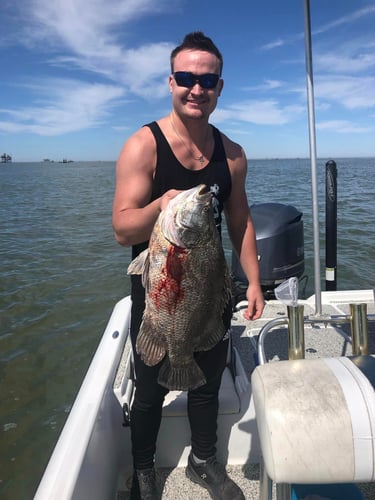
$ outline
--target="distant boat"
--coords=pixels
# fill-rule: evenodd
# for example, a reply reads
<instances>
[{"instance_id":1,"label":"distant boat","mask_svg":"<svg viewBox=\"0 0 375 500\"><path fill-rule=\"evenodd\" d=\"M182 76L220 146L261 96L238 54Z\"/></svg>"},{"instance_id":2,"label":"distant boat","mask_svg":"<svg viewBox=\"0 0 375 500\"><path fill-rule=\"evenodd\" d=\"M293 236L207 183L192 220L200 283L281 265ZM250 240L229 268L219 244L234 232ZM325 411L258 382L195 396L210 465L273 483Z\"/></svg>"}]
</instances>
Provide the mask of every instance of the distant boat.
<instances>
[{"instance_id":1,"label":"distant boat","mask_svg":"<svg viewBox=\"0 0 375 500\"><path fill-rule=\"evenodd\" d=\"M1 156L1 162L3 163L10 162L12 161L12 157L9 155L5 153L4 152Z\"/></svg>"},{"instance_id":2,"label":"distant boat","mask_svg":"<svg viewBox=\"0 0 375 500\"><path fill-rule=\"evenodd\" d=\"M73 160L69 160L65 158L63 160L58 163L73 163Z\"/></svg>"}]
</instances>

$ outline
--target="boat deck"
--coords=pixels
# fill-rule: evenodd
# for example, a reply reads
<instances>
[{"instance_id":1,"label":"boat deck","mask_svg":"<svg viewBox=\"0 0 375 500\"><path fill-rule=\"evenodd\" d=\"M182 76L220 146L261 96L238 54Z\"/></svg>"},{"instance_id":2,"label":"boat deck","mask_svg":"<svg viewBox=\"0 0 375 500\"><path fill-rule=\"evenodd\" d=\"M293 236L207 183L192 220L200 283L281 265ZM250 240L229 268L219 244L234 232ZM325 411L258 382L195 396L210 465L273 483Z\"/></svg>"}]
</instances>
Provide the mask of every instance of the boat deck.
<instances>
[{"instance_id":1,"label":"boat deck","mask_svg":"<svg viewBox=\"0 0 375 500\"><path fill-rule=\"evenodd\" d=\"M234 347L239 351L244 368L249 377L256 365L257 359L257 344L259 333L265 324L276 318L282 318L286 316L286 307L278 301L270 300L266 304L262 319L253 322L245 321L242 316L241 311L243 304L239 304L233 318L232 326ZM305 358L324 357L351 356L352 350L350 328L350 323L342 324L318 322L305 325ZM322 315L335 316L350 315L350 303L367 303L367 313L371 318L368 324L369 340L369 352L375 354L375 307L372 291L357 292L322 292ZM163 489L162 500L168 500L201 498L202 500L211 498L205 490L185 477L185 470L182 466L178 468L157 468L158 479ZM246 464L241 466L227 465L228 474L242 489L247 500L259 499L259 464ZM288 350L286 325L279 325L270 330L264 344L266 359L271 362L287 359ZM124 476L120 478L116 500L130 499L131 476ZM368 483L360 486L365 500L371 500L375 498L375 483ZM314 296L306 301L300 301L304 306L304 315L311 318L315 312L315 305Z\"/></svg>"},{"instance_id":2,"label":"boat deck","mask_svg":"<svg viewBox=\"0 0 375 500\"><path fill-rule=\"evenodd\" d=\"M158 482L162 491L162 500L210 500L211 498L207 491L198 485L193 483L185 477L185 469L180 467L175 469L171 469L163 468L157 469L157 476ZM228 474L242 490L246 500L259 500L259 466L256 464L249 464L244 466L228 466L227 469ZM364 500L374 500L375 496L375 483L366 483L357 485L361 492ZM124 486L123 490L117 492L116 500L130 500L130 491L131 477ZM325 497L310 496L316 500L331 500ZM276 498L276 489L274 484L273 491L273 498ZM347 500L344 497L339 500Z\"/></svg>"}]
</instances>

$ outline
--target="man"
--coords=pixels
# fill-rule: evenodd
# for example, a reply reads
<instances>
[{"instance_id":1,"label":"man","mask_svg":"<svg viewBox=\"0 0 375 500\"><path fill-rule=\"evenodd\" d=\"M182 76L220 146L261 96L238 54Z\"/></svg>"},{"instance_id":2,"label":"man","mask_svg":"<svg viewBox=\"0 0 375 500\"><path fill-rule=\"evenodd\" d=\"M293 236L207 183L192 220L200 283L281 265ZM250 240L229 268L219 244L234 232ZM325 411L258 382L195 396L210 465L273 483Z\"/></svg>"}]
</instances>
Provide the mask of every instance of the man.
<instances>
[{"instance_id":1,"label":"man","mask_svg":"<svg viewBox=\"0 0 375 500\"><path fill-rule=\"evenodd\" d=\"M143 127L126 141L118 159L113 210L113 225L116 239L120 244L133 247L133 258L145 248L158 215L179 191L204 183L209 187L213 195L213 204L217 226L220 231L221 213L225 213L229 234L249 283L247 291L248 306L244 314L247 319L255 320L261 316L264 304L260 286L254 228L250 217L245 189L247 162L244 150L208 123L210 115L214 110L223 87L221 76L223 63L221 54L212 41L201 32L187 34L182 44L172 51L169 87L172 98L172 110L169 115ZM203 386L188 392L188 413L191 430L192 450L186 472L187 476L207 489L214 499L244 500L243 492L227 475L224 468L217 463L215 453L218 405L218 394L222 373L225 368L228 340L222 340L210 351L195 354L208 382ZM135 359L136 389L131 415L132 451L135 471L133 485L133 495L138 488L138 497L149 500L158 498L154 468L154 456L164 397L168 390L156 383L160 364L153 367L146 366L135 351L135 345L144 307L144 291L139 276L132 276L132 315L131 334ZM230 304L222 319L228 331L230 327Z\"/></svg>"}]
</instances>

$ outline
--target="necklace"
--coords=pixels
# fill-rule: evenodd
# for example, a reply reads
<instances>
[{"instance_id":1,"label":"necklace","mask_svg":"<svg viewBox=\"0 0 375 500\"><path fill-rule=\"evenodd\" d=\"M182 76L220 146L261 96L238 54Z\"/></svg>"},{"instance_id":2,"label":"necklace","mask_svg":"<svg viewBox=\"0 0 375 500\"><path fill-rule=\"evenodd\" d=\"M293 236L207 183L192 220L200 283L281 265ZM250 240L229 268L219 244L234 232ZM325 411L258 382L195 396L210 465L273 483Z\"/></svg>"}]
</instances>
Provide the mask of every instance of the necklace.
<instances>
[{"instance_id":1,"label":"necklace","mask_svg":"<svg viewBox=\"0 0 375 500\"><path fill-rule=\"evenodd\" d=\"M202 166L204 162L204 150L206 146L208 135L209 126L207 125L206 135L204 140L203 153L199 156L197 158L191 148L189 148L183 138L177 130L174 125L173 120L171 115L170 113L169 118L172 128L185 147L190 153L192 157L195 161L199 161Z\"/></svg>"}]
</instances>

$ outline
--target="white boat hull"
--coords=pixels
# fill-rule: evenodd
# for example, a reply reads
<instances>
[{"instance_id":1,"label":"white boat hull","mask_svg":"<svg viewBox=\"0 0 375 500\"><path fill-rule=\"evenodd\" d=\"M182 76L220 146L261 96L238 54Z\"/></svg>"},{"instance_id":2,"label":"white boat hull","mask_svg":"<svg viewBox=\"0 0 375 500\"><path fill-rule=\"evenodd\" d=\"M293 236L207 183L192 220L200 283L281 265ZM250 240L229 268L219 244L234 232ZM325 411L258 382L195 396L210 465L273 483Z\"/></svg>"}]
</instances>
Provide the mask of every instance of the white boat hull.
<instances>
[{"instance_id":1,"label":"white boat hull","mask_svg":"<svg viewBox=\"0 0 375 500\"><path fill-rule=\"evenodd\" d=\"M130 317L130 298L126 297L115 306L102 338L53 453L35 496L35 500L49 500L53 499L66 500L71 499L81 500L85 499L98 500L115 498L119 470L130 466L129 430L122 427L122 411L112 389L112 385L128 334Z\"/></svg>"}]
</instances>

